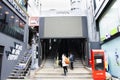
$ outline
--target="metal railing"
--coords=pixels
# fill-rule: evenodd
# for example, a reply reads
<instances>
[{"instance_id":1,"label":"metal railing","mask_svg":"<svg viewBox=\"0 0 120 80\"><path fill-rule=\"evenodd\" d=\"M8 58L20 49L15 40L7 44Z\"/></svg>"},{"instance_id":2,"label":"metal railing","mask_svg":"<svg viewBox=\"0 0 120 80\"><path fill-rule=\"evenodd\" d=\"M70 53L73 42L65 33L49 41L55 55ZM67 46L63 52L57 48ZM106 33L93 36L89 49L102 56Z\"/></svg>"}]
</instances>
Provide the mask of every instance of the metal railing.
<instances>
[{"instance_id":1,"label":"metal railing","mask_svg":"<svg viewBox=\"0 0 120 80\"><path fill-rule=\"evenodd\" d=\"M8 77L8 79L24 79L28 74L29 72L30 74L30 70L32 59L32 57L30 53L25 53L22 58L18 61L18 63L14 68Z\"/></svg>"}]
</instances>

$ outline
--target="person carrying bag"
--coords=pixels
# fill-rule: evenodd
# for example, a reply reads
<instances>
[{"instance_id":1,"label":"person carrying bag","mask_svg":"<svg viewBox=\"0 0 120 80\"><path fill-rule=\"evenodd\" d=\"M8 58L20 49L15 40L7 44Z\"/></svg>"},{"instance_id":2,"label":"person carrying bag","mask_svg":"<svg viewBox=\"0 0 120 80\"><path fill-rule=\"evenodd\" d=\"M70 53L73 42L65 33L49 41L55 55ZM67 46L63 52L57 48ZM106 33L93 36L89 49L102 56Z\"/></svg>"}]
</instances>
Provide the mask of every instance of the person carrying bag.
<instances>
[{"instance_id":1,"label":"person carrying bag","mask_svg":"<svg viewBox=\"0 0 120 80\"><path fill-rule=\"evenodd\" d=\"M68 71L68 69L67 68L70 62L68 58L67 58L65 54L63 54L62 57L62 65L64 72L64 74L65 76Z\"/></svg>"}]
</instances>

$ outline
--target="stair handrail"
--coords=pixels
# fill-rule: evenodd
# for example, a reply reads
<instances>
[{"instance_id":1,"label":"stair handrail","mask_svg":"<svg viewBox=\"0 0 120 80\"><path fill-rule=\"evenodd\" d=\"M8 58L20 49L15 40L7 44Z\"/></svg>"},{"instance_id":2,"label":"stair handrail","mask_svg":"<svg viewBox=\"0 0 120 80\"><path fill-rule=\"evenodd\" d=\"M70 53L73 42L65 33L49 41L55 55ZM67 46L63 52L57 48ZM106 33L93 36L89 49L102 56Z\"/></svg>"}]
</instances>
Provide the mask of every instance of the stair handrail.
<instances>
[{"instance_id":1,"label":"stair handrail","mask_svg":"<svg viewBox=\"0 0 120 80\"><path fill-rule=\"evenodd\" d=\"M21 60L20 60L19 63L15 66L14 70L16 70L15 74L17 74L18 75L8 76L9 79L11 77L11 78L21 78L21 77L23 78L24 77L24 79L27 73L29 73L30 72L29 66L32 65L30 63L32 59L31 59L32 55L30 53L26 52L23 54L23 57L21 58L23 61L24 57L27 57L28 58L27 61L24 62L24 63L22 63L20 62ZM18 64L20 64L21 63L21 64L24 64L24 67L22 66L21 67L23 67L23 68L18 68L19 65ZM28 68L28 71L27 71ZM24 72L27 72L27 73ZM18 66L17 65L18 65ZM13 72L13 71L12 71ZM24 75L24 76L23 76Z\"/></svg>"}]
</instances>

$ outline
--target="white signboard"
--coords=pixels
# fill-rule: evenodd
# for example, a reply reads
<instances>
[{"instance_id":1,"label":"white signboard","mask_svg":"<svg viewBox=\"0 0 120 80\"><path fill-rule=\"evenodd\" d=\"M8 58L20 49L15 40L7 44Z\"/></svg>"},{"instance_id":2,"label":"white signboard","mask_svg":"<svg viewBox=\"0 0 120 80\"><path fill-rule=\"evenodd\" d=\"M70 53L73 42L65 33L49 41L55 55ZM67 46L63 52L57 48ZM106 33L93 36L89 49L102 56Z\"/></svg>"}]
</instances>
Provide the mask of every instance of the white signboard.
<instances>
[{"instance_id":1,"label":"white signboard","mask_svg":"<svg viewBox=\"0 0 120 80\"><path fill-rule=\"evenodd\" d=\"M29 26L39 26L39 17L29 17Z\"/></svg>"}]
</instances>

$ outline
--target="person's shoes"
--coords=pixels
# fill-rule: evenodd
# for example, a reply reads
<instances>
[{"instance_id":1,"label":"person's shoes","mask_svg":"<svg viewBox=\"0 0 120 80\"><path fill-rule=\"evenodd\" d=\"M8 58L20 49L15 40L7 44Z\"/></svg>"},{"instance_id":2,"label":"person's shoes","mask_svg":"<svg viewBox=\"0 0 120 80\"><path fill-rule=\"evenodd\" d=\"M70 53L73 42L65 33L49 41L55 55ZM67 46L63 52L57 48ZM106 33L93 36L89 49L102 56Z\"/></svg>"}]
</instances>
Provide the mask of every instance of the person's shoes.
<instances>
[{"instance_id":1,"label":"person's shoes","mask_svg":"<svg viewBox=\"0 0 120 80\"><path fill-rule=\"evenodd\" d=\"M66 73L63 74L66 76Z\"/></svg>"},{"instance_id":2,"label":"person's shoes","mask_svg":"<svg viewBox=\"0 0 120 80\"><path fill-rule=\"evenodd\" d=\"M68 72L68 70L65 71Z\"/></svg>"}]
</instances>

